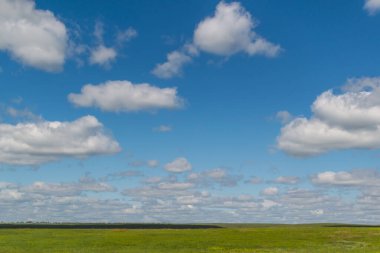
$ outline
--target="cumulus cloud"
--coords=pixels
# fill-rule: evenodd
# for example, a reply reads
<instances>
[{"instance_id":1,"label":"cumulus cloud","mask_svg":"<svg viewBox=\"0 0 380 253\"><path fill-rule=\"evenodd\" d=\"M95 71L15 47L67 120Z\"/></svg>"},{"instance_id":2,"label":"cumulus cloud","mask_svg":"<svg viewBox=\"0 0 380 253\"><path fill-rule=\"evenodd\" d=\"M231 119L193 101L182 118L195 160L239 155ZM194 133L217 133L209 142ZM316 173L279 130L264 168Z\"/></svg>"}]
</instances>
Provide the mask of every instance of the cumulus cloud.
<instances>
[{"instance_id":1,"label":"cumulus cloud","mask_svg":"<svg viewBox=\"0 0 380 253\"><path fill-rule=\"evenodd\" d=\"M83 87L80 94L71 93L68 97L69 101L75 105L81 107L96 107L102 109L100 110L115 112L126 112L163 109L173 109L180 108L183 104L183 99L178 96L176 88L159 88L146 83L140 84L134 84L129 81L107 81L107 82L97 85L88 84Z\"/></svg>"},{"instance_id":2,"label":"cumulus cloud","mask_svg":"<svg viewBox=\"0 0 380 253\"><path fill-rule=\"evenodd\" d=\"M320 216L324 214L324 210L322 209L317 209L315 210L311 210L310 212L311 214L316 216Z\"/></svg>"},{"instance_id":3,"label":"cumulus cloud","mask_svg":"<svg viewBox=\"0 0 380 253\"><path fill-rule=\"evenodd\" d=\"M100 178L101 181L111 181L120 180L128 178L139 177L143 176L143 174L141 171L135 170L124 170L126 171L122 171L110 173L105 176Z\"/></svg>"},{"instance_id":4,"label":"cumulus cloud","mask_svg":"<svg viewBox=\"0 0 380 253\"><path fill-rule=\"evenodd\" d=\"M277 187L267 187L269 188L265 188L261 193L264 195L277 195L279 191Z\"/></svg>"},{"instance_id":5,"label":"cumulus cloud","mask_svg":"<svg viewBox=\"0 0 380 253\"><path fill-rule=\"evenodd\" d=\"M380 218L379 209L380 192L378 186L367 189L359 188L360 194L352 198L342 198L333 193L324 190L302 189L290 189L274 195L262 195L258 197L248 194L226 196L222 194L218 196L200 188L195 184L184 181L178 181L176 177L172 175L167 178L146 178L143 186L137 185L132 188L128 188L121 192L127 198L122 198L115 187L87 176L76 182L33 182L25 185L6 182L0 182L0 207L3 212L1 219L8 222L24 220L70 222L95 222L160 222L181 223L191 220L196 223L225 222L241 223L245 222L290 223L331 222L369 223L376 224Z\"/></svg>"},{"instance_id":6,"label":"cumulus cloud","mask_svg":"<svg viewBox=\"0 0 380 253\"><path fill-rule=\"evenodd\" d=\"M343 171L336 172L330 171L322 172L312 176L311 180L314 184L321 185L334 186L361 187L365 187L380 186L380 175L377 171L373 170L354 170L349 172Z\"/></svg>"},{"instance_id":7,"label":"cumulus cloud","mask_svg":"<svg viewBox=\"0 0 380 253\"><path fill-rule=\"evenodd\" d=\"M160 78L167 79L176 76L180 76L182 73L182 69L184 65L190 62L191 62L192 58L188 55L183 52L179 51L173 51L167 55L167 61L161 64L157 64L153 71L152 72L153 74Z\"/></svg>"},{"instance_id":8,"label":"cumulus cloud","mask_svg":"<svg viewBox=\"0 0 380 253\"><path fill-rule=\"evenodd\" d=\"M216 169L207 170L200 173L196 173L196 172L189 174L187 177L189 181L195 183L200 186L210 186L214 184L217 184L221 186L228 187L233 187L237 185L242 179L243 177L240 175L230 174L226 169L220 168L214 168Z\"/></svg>"},{"instance_id":9,"label":"cumulus cloud","mask_svg":"<svg viewBox=\"0 0 380 253\"><path fill-rule=\"evenodd\" d=\"M311 118L300 117L296 118L283 127L277 141L278 147L289 154L297 156L305 156L316 155L333 150L348 149L375 149L380 147L380 78L363 78L349 80L347 85L343 87L341 94L334 94L331 89L321 94L312 105L312 110L313 114Z\"/></svg>"},{"instance_id":10,"label":"cumulus cloud","mask_svg":"<svg viewBox=\"0 0 380 253\"><path fill-rule=\"evenodd\" d=\"M260 54L271 57L276 56L280 50L280 46L273 44L256 34L253 29L256 25L252 19L250 13L243 8L239 2L226 3L222 1L217 6L214 16L208 17L199 23L194 33L194 44L200 49L206 52L223 56L228 56L240 52L244 52L250 55Z\"/></svg>"},{"instance_id":11,"label":"cumulus cloud","mask_svg":"<svg viewBox=\"0 0 380 253\"><path fill-rule=\"evenodd\" d=\"M300 179L298 177L290 176L279 176L281 177L277 177L273 182L281 184L296 184L298 183Z\"/></svg>"},{"instance_id":12,"label":"cumulus cloud","mask_svg":"<svg viewBox=\"0 0 380 253\"><path fill-rule=\"evenodd\" d=\"M163 183L159 183L158 186L159 189L170 190L181 190L188 189L193 187L193 184L188 182L161 182Z\"/></svg>"},{"instance_id":13,"label":"cumulus cloud","mask_svg":"<svg viewBox=\"0 0 380 253\"><path fill-rule=\"evenodd\" d=\"M128 29L121 31L118 32L116 36L116 40L118 45L122 45L123 43L127 42L136 37L137 37L138 33L137 32L134 28L130 27Z\"/></svg>"},{"instance_id":14,"label":"cumulus cloud","mask_svg":"<svg viewBox=\"0 0 380 253\"><path fill-rule=\"evenodd\" d=\"M11 117L24 119L34 121L38 121L42 120L42 117L37 115L36 115L27 108L22 109L18 109L13 107L9 107L6 109L6 113L11 116Z\"/></svg>"},{"instance_id":15,"label":"cumulus cloud","mask_svg":"<svg viewBox=\"0 0 380 253\"><path fill-rule=\"evenodd\" d=\"M380 11L380 0L365 0L365 2L364 9L371 15L373 15Z\"/></svg>"},{"instance_id":16,"label":"cumulus cloud","mask_svg":"<svg viewBox=\"0 0 380 253\"><path fill-rule=\"evenodd\" d=\"M159 166L159 161L157 160L151 159L153 160L135 160L128 163L129 166L136 167L144 167L155 168Z\"/></svg>"},{"instance_id":17,"label":"cumulus cloud","mask_svg":"<svg viewBox=\"0 0 380 253\"><path fill-rule=\"evenodd\" d=\"M245 183L252 184L254 185L263 183L263 180L261 178L254 176L249 179L245 181Z\"/></svg>"},{"instance_id":18,"label":"cumulus cloud","mask_svg":"<svg viewBox=\"0 0 380 253\"><path fill-rule=\"evenodd\" d=\"M96 64L106 66L116 59L117 54L115 49L113 48L106 47L103 45L101 45L91 50L90 60L90 64Z\"/></svg>"},{"instance_id":19,"label":"cumulus cloud","mask_svg":"<svg viewBox=\"0 0 380 253\"><path fill-rule=\"evenodd\" d=\"M158 77L166 79L181 75L183 66L191 62L193 57L198 56L200 51L221 56L230 56L240 52L245 53L251 56L256 55L263 55L269 57L274 57L278 55L281 50L281 47L268 41L256 33L254 29L257 25L252 18L250 13L246 11L242 5L238 2L227 3L223 1L217 5L214 15L206 18L198 24L194 32L193 41L184 45L180 50L176 50L168 54L166 62L156 65L152 73Z\"/></svg>"},{"instance_id":20,"label":"cumulus cloud","mask_svg":"<svg viewBox=\"0 0 380 253\"><path fill-rule=\"evenodd\" d=\"M42 10L36 9L35 2L28 0L0 0L0 49L9 52L12 57L23 64L46 71L52 72L61 70L65 61L65 56L68 37L65 25L55 17L53 13L47 10Z\"/></svg>"},{"instance_id":21,"label":"cumulus cloud","mask_svg":"<svg viewBox=\"0 0 380 253\"><path fill-rule=\"evenodd\" d=\"M65 183L50 183L38 181L28 186L23 189L29 193L36 193L44 195L67 196L79 195L83 192L113 192L117 190L114 187L106 183L102 182L87 182Z\"/></svg>"},{"instance_id":22,"label":"cumulus cloud","mask_svg":"<svg viewBox=\"0 0 380 253\"><path fill-rule=\"evenodd\" d=\"M183 157L178 157L180 158L177 158L171 162L166 164L164 167L167 171L175 173L180 173L191 170L192 169L192 165L191 164L187 159Z\"/></svg>"},{"instance_id":23,"label":"cumulus cloud","mask_svg":"<svg viewBox=\"0 0 380 253\"><path fill-rule=\"evenodd\" d=\"M129 41L137 36L137 32L134 28L130 27L123 31L119 31L116 35L116 45L112 46L106 46L104 42L103 36L104 32L104 25L100 22L96 22L94 32L94 36L98 45L90 49L90 56L89 61L91 65L95 64L104 67L109 68L114 60L115 61L118 55L118 52L122 47L124 43Z\"/></svg>"},{"instance_id":24,"label":"cumulus cloud","mask_svg":"<svg viewBox=\"0 0 380 253\"><path fill-rule=\"evenodd\" d=\"M7 124L0 124L0 163L19 165L35 165L55 160L66 157L85 157L93 155L114 153L120 150L119 144L110 136L105 133L103 126L94 116L86 116L71 122L47 121L42 121L35 123L20 123L15 125Z\"/></svg>"}]
</instances>

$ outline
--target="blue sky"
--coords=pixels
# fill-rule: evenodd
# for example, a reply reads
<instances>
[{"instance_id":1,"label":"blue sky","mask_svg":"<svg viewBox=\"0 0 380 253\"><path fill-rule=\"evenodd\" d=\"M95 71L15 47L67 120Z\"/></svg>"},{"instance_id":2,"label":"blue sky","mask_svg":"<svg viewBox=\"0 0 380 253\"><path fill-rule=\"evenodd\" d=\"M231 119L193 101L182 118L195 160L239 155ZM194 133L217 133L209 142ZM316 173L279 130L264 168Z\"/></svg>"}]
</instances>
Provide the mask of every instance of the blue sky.
<instances>
[{"instance_id":1,"label":"blue sky","mask_svg":"<svg viewBox=\"0 0 380 253\"><path fill-rule=\"evenodd\" d=\"M292 1L256 0L235 2L229 1L104 1L0 0L0 205L2 221L111 221L134 222L271 222L282 223L327 222L376 223L379 217L380 177L378 165L380 142L380 53L377 49L380 37L376 31L380 24L380 0Z\"/></svg>"}]
</instances>

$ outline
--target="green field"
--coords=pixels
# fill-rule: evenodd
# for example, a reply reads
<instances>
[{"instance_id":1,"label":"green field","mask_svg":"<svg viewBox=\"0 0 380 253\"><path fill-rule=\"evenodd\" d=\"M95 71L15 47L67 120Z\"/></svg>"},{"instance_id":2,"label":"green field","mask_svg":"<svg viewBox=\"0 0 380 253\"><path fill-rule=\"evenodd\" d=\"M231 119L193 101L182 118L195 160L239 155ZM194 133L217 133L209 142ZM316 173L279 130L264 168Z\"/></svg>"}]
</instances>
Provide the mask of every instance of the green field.
<instances>
[{"instance_id":1,"label":"green field","mask_svg":"<svg viewBox=\"0 0 380 253\"><path fill-rule=\"evenodd\" d=\"M261 252L303 252L307 253L318 252L324 253L347 252L380 252L380 228L374 227L361 227L314 225L232 225L214 229L33 229L0 229L0 253L27 252L35 253L54 252L78 252L99 253L118 252L139 253L143 252L152 253L211 252L215 253L220 252L242 253Z\"/></svg>"}]
</instances>

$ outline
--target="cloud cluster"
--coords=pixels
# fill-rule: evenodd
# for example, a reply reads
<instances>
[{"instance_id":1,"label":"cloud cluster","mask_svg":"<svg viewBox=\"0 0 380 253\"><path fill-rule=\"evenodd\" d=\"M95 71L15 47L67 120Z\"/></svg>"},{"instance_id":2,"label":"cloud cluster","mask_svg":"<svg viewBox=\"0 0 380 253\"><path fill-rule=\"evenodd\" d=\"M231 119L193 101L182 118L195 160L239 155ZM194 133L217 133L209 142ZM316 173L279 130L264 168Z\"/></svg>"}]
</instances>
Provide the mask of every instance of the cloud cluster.
<instances>
[{"instance_id":1,"label":"cloud cluster","mask_svg":"<svg viewBox=\"0 0 380 253\"><path fill-rule=\"evenodd\" d=\"M104 111L117 112L147 111L152 111L160 109L174 109L182 107L183 103L183 99L178 96L176 88L159 88L146 83L140 84L134 84L129 81L107 81L107 82L97 85L88 84L83 87L80 94L71 93L68 97L69 101L75 105L81 107L97 107Z\"/></svg>"},{"instance_id":2,"label":"cloud cluster","mask_svg":"<svg viewBox=\"0 0 380 253\"><path fill-rule=\"evenodd\" d=\"M123 47L123 44L129 41L137 36L137 32L134 28L130 27L126 30L120 31L116 34L116 45L109 47L105 45L103 37L104 33L104 24L98 21L95 25L94 34L97 44L98 45L90 49L90 56L89 61L91 65L98 65L106 68L110 67L112 62L115 61L118 55L118 51Z\"/></svg>"},{"instance_id":3,"label":"cloud cluster","mask_svg":"<svg viewBox=\"0 0 380 253\"><path fill-rule=\"evenodd\" d=\"M261 193L264 195L268 195L269 196L273 195L277 195L279 191L280 190L276 187L267 187L269 188L265 188Z\"/></svg>"},{"instance_id":4,"label":"cloud cluster","mask_svg":"<svg viewBox=\"0 0 380 253\"><path fill-rule=\"evenodd\" d=\"M61 70L65 61L65 56L68 37L65 25L55 17L53 13L47 10L42 10L36 9L35 2L28 0L0 0L0 49L9 52L13 58L26 65L47 71L52 72Z\"/></svg>"},{"instance_id":5,"label":"cloud cluster","mask_svg":"<svg viewBox=\"0 0 380 253\"><path fill-rule=\"evenodd\" d=\"M300 179L299 177L291 176L282 176L278 177L273 181L274 183L285 184L296 184L298 183Z\"/></svg>"},{"instance_id":6,"label":"cloud cluster","mask_svg":"<svg viewBox=\"0 0 380 253\"><path fill-rule=\"evenodd\" d=\"M175 174L170 175L165 178L143 178L144 185L131 185L127 188L119 191L113 186L109 184L112 180L127 177L144 176L128 171L121 171L110 174L106 177L100 177L98 180L87 175L76 182L34 182L25 185L6 182L0 182L0 207L3 212L1 221L17 221L24 220L45 221L138 222L187 222L191 220L195 222L267 222L274 223L337 222L376 223L380 217L378 212L380 196L380 192L378 188L379 177L374 170L360 170L348 172L336 172L332 176L322 173L312 176L319 181L312 182L319 187L314 189L293 188L280 190L276 187L265 188L262 193L256 196L249 190L240 193L220 194L209 192L209 186ZM335 186L351 186L360 191L357 197L346 199L326 190ZM216 180L227 176L225 171L214 169L201 173ZM104 200L103 193L107 193L108 198ZM365 182L370 182L368 186Z\"/></svg>"},{"instance_id":7,"label":"cloud cluster","mask_svg":"<svg viewBox=\"0 0 380 253\"><path fill-rule=\"evenodd\" d=\"M334 186L358 187L369 187L380 186L380 175L377 171L373 170L354 170L349 172L343 171L338 172L328 171L319 173L311 177L312 182L317 185Z\"/></svg>"},{"instance_id":8,"label":"cloud cluster","mask_svg":"<svg viewBox=\"0 0 380 253\"><path fill-rule=\"evenodd\" d=\"M333 150L350 149L373 149L380 148L380 78L363 78L359 79L350 79L341 94L335 94L330 90L321 94L312 105L313 116L309 119L302 117L296 118L283 127L277 141L278 147L289 154L297 156L305 156L316 155Z\"/></svg>"},{"instance_id":9,"label":"cloud cluster","mask_svg":"<svg viewBox=\"0 0 380 253\"><path fill-rule=\"evenodd\" d=\"M235 187L241 181L242 177L241 175L230 174L226 169L220 168L216 168L214 169L208 170L201 172L196 172L190 173L187 177L187 178L190 182L194 183L199 186L211 186L215 184L225 187Z\"/></svg>"},{"instance_id":10,"label":"cloud cluster","mask_svg":"<svg viewBox=\"0 0 380 253\"><path fill-rule=\"evenodd\" d=\"M20 123L15 125L7 124L0 124L0 163L19 165L35 165L55 160L66 157L85 157L100 154L110 154L120 151L120 146L113 138L105 133L103 126L94 116L86 116L71 122L47 121L40 121L36 123Z\"/></svg>"},{"instance_id":11,"label":"cloud cluster","mask_svg":"<svg viewBox=\"0 0 380 253\"><path fill-rule=\"evenodd\" d=\"M168 163L164 166L165 170L171 172L176 173L180 173L191 170L192 169L192 165L191 164L186 158L183 157L179 157L177 158L171 162Z\"/></svg>"},{"instance_id":12,"label":"cloud cluster","mask_svg":"<svg viewBox=\"0 0 380 253\"><path fill-rule=\"evenodd\" d=\"M227 3L223 1L216 6L214 15L206 18L198 24L194 32L193 42L185 45L182 49L171 52L167 56L167 61L161 64L157 64L152 73L161 78L170 78L181 75L183 66L191 61L193 57L197 56L200 51L221 56L230 56L234 54L242 52L251 56L256 55L263 55L269 57L274 57L278 55L282 48L268 41L256 33L254 29L257 25L252 18L250 13L245 10L243 6L238 2Z\"/></svg>"}]
</instances>

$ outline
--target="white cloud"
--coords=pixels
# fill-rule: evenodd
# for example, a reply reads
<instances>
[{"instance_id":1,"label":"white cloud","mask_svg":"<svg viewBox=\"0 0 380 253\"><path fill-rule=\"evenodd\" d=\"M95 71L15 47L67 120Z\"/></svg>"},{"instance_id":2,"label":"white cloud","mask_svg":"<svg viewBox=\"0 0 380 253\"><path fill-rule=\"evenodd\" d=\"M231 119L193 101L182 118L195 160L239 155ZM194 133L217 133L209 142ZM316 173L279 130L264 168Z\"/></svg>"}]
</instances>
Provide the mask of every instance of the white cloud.
<instances>
[{"instance_id":1,"label":"white cloud","mask_svg":"<svg viewBox=\"0 0 380 253\"><path fill-rule=\"evenodd\" d=\"M276 113L276 119L278 120L283 124L289 123L294 117L287 111L280 111Z\"/></svg>"},{"instance_id":2,"label":"white cloud","mask_svg":"<svg viewBox=\"0 0 380 253\"><path fill-rule=\"evenodd\" d=\"M269 188L265 188L261 193L264 195L277 195L279 191L278 188L274 187L267 187Z\"/></svg>"},{"instance_id":3,"label":"white cloud","mask_svg":"<svg viewBox=\"0 0 380 253\"><path fill-rule=\"evenodd\" d=\"M118 56L118 51L122 48L124 43L129 41L137 36L137 31L131 27L123 31L119 31L116 35L116 45L111 47L105 45L103 37L104 33L104 26L102 22L96 22L94 30L94 36L96 40L96 46L90 49L90 56L89 60L90 64L95 65L95 64L106 68L110 67L112 62L115 61Z\"/></svg>"},{"instance_id":4,"label":"white cloud","mask_svg":"<svg viewBox=\"0 0 380 253\"><path fill-rule=\"evenodd\" d=\"M153 71L152 72L153 74L160 78L166 79L171 78L175 76L180 76L182 73L182 69L184 65L190 62L191 62L192 58L188 55L181 51L173 51L167 55L167 61L161 64L157 64Z\"/></svg>"},{"instance_id":5,"label":"white cloud","mask_svg":"<svg viewBox=\"0 0 380 253\"><path fill-rule=\"evenodd\" d=\"M20 123L15 125L7 124L0 124L0 163L20 165L35 165L55 160L66 157L85 157L93 155L114 153L120 150L119 144L109 136L105 134L102 124L93 116L86 116L71 122L47 121L43 121L35 123Z\"/></svg>"},{"instance_id":6,"label":"white cloud","mask_svg":"<svg viewBox=\"0 0 380 253\"><path fill-rule=\"evenodd\" d=\"M104 182L109 181L121 180L127 178L139 177L143 176L143 175L142 171L136 170L124 170L126 171L122 171L110 173L105 176L100 178L100 180Z\"/></svg>"},{"instance_id":7,"label":"white cloud","mask_svg":"<svg viewBox=\"0 0 380 253\"><path fill-rule=\"evenodd\" d=\"M261 184L263 181L261 178L253 176L254 177L252 177L248 180L244 181L247 183L256 185L257 184Z\"/></svg>"},{"instance_id":8,"label":"white cloud","mask_svg":"<svg viewBox=\"0 0 380 253\"><path fill-rule=\"evenodd\" d=\"M4 50L10 53L13 58L28 66L52 72L61 70L64 63L68 37L65 25L56 18L53 13L47 10L40 10L36 9L35 2L28 0L0 0L0 50Z\"/></svg>"},{"instance_id":9,"label":"white cloud","mask_svg":"<svg viewBox=\"0 0 380 253\"><path fill-rule=\"evenodd\" d=\"M155 168L159 166L159 161L157 160L153 160L153 159L151 160L136 160L129 163L130 166L135 167L144 167L144 166L146 167Z\"/></svg>"},{"instance_id":10,"label":"white cloud","mask_svg":"<svg viewBox=\"0 0 380 253\"><path fill-rule=\"evenodd\" d=\"M161 182L163 183L159 183L158 186L159 189L168 190L181 190L188 189L193 187L193 184L188 182Z\"/></svg>"},{"instance_id":11,"label":"white cloud","mask_svg":"<svg viewBox=\"0 0 380 253\"><path fill-rule=\"evenodd\" d=\"M373 15L380 11L380 0L365 0L365 2L364 9L371 15Z\"/></svg>"},{"instance_id":12,"label":"white cloud","mask_svg":"<svg viewBox=\"0 0 380 253\"><path fill-rule=\"evenodd\" d=\"M83 87L80 94L71 93L68 97L69 101L75 105L81 107L96 107L106 111L118 112L122 111L126 112L147 110L168 109L173 109L180 108L183 104L183 99L177 96L177 88L159 88L146 83L140 84L134 84L128 81L107 81L107 82L97 85L88 84Z\"/></svg>"},{"instance_id":13,"label":"white cloud","mask_svg":"<svg viewBox=\"0 0 380 253\"><path fill-rule=\"evenodd\" d=\"M290 176L279 176L281 177L277 177L274 181L275 183L286 184L295 184L299 182L299 178L298 177Z\"/></svg>"},{"instance_id":14,"label":"white cloud","mask_svg":"<svg viewBox=\"0 0 380 253\"><path fill-rule=\"evenodd\" d=\"M153 168L155 168L159 166L159 161L157 160L148 160L147 163L148 167Z\"/></svg>"},{"instance_id":15,"label":"white cloud","mask_svg":"<svg viewBox=\"0 0 380 253\"><path fill-rule=\"evenodd\" d=\"M322 209L317 209L315 210L311 210L310 212L311 214L316 216L320 216L324 214L324 210Z\"/></svg>"},{"instance_id":16,"label":"white cloud","mask_svg":"<svg viewBox=\"0 0 380 253\"><path fill-rule=\"evenodd\" d=\"M103 182L88 182L66 183L53 183L39 182L35 182L31 185L24 188L28 193L37 193L43 195L67 196L78 195L83 192L114 192L116 189L110 185Z\"/></svg>"},{"instance_id":17,"label":"white cloud","mask_svg":"<svg viewBox=\"0 0 380 253\"><path fill-rule=\"evenodd\" d=\"M167 125L161 125L152 129L154 130L152 131L159 132L168 132L172 131L172 127Z\"/></svg>"},{"instance_id":18,"label":"white cloud","mask_svg":"<svg viewBox=\"0 0 380 253\"><path fill-rule=\"evenodd\" d=\"M338 186L365 187L376 186L380 186L380 176L378 172L374 170L354 170L350 172L342 171L338 172L328 171L319 173L313 176L311 179L314 184L323 185Z\"/></svg>"},{"instance_id":19,"label":"white cloud","mask_svg":"<svg viewBox=\"0 0 380 253\"><path fill-rule=\"evenodd\" d=\"M217 6L214 16L205 18L206 19L199 23L194 33L194 44L200 49L206 52L223 56L228 56L240 52L244 52L250 55L255 55L259 54L271 57L276 56L280 50L280 45L275 45L267 41L255 33L253 29L256 25L252 19L250 13L243 8L239 2L226 3L222 1Z\"/></svg>"},{"instance_id":20,"label":"white cloud","mask_svg":"<svg viewBox=\"0 0 380 253\"><path fill-rule=\"evenodd\" d=\"M269 209L273 207L280 206L280 204L272 200L270 200L264 199L262 203L261 204L264 209L264 210Z\"/></svg>"},{"instance_id":21,"label":"white cloud","mask_svg":"<svg viewBox=\"0 0 380 253\"><path fill-rule=\"evenodd\" d=\"M227 174L227 173L224 169L218 168L210 170L206 174L210 177L216 179L224 178Z\"/></svg>"},{"instance_id":22,"label":"white cloud","mask_svg":"<svg viewBox=\"0 0 380 253\"><path fill-rule=\"evenodd\" d=\"M217 184L224 187L233 187L237 185L242 179L242 175L236 175L228 173L229 172L225 169L221 168L214 168L216 169L207 170L200 173L190 173L187 177L188 180L198 185L199 186L211 186L215 184Z\"/></svg>"},{"instance_id":23,"label":"white cloud","mask_svg":"<svg viewBox=\"0 0 380 253\"><path fill-rule=\"evenodd\" d=\"M104 66L109 66L111 62L115 60L117 56L116 50L114 48L110 48L103 46L105 45L101 45L91 50L90 60L90 64L96 64Z\"/></svg>"},{"instance_id":24,"label":"white cloud","mask_svg":"<svg viewBox=\"0 0 380 253\"><path fill-rule=\"evenodd\" d=\"M230 56L237 53L242 52L246 53L251 56L256 55L263 55L269 57L274 57L278 55L281 50L281 47L270 42L255 33L253 29L256 25L252 19L250 13L245 10L239 2L226 3L222 1L217 6L214 16L208 17L199 23L194 31L193 42L185 44L181 49L173 51L167 55L166 62L156 65L152 72L157 77L166 79L182 75L184 65L190 63L194 57L199 55L200 51L222 56Z\"/></svg>"},{"instance_id":25,"label":"white cloud","mask_svg":"<svg viewBox=\"0 0 380 253\"><path fill-rule=\"evenodd\" d=\"M296 118L282 128L281 134L278 138L278 147L289 154L297 156L305 156L316 155L333 150L346 149L373 149L380 148L380 78L363 78L361 79L351 79L343 89L342 94L335 94L330 90L321 94L312 105L313 116L309 119L302 117Z\"/></svg>"},{"instance_id":26,"label":"white cloud","mask_svg":"<svg viewBox=\"0 0 380 253\"><path fill-rule=\"evenodd\" d=\"M36 121L42 120L42 117L37 115L36 115L28 109L27 108L21 109L17 109L13 107L8 107L6 110L7 114L15 118L20 118L29 120Z\"/></svg>"},{"instance_id":27,"label":"white cloud","mask_svg":"<svg viewBox=\"0 0 380 253\"><path fill-rule=\"evenodd\" d=\"M169 171L170 172L179 173L191 170L192 169L192 165L190 163L187 159L183 157L178 157L180 158L177 158L173 161L165 165L165 170Z\"/></svg>"},{"instance_id":28,"label":"white cloud","mask_svg":"<svg viewBox=\"0 0 380 253\"><path fill-rule=\"evenodd\" d=\"M123 31L118 32L116 36L116 40L119 45L120 45L131 40L136 37L137 37L138 33L137 32L134 28L130 27L129 28Z\"/></svg>"}]
</instances>

